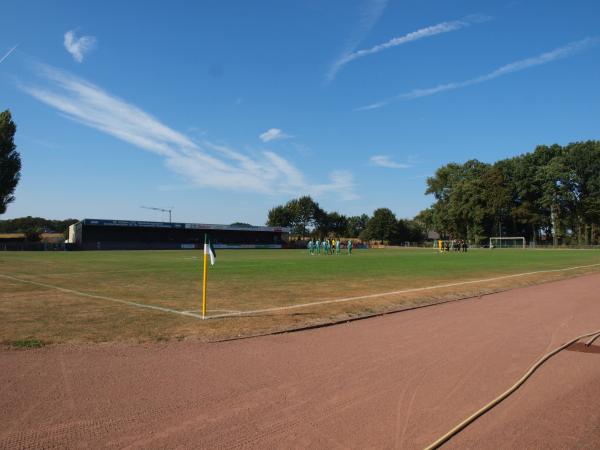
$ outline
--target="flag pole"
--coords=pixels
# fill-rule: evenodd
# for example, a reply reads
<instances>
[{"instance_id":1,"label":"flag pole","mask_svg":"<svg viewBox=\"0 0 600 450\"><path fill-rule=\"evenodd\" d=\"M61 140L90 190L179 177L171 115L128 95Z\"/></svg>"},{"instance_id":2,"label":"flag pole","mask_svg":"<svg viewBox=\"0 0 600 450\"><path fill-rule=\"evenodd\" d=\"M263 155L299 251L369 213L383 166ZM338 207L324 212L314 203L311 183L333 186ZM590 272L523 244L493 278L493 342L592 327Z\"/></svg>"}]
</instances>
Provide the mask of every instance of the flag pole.
<instances>
[{"instance_id":1,"label":"flag pole","mask_svg":"<svg viewBox=\"0 0 600 450\"><path fill-rule=\"evenodd\" d=\"M206 304L207 282L207 268L208 246L208 241L207 234L205 234L204 250L203 261L203 276L202 299L202 318L205 319L206 311Z\"/></svg>"}]
</instances>

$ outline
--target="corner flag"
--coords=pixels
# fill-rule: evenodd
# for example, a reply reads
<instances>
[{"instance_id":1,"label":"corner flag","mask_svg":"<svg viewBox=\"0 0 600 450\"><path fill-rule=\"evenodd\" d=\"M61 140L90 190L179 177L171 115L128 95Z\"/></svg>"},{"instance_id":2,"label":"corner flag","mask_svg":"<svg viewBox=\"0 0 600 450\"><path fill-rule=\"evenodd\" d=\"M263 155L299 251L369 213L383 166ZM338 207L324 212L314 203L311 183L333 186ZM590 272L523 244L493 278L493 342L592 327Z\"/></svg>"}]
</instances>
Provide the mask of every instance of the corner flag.
<instances>
[{"instance_id":1,"label":"corner flag","mask_svg":"<svg viewBox=\"0 0 600 450\"><path fill-rule=\"evenodd\" d=\"M212 244L211 240L205 236L204 253L204 254L208 254L210 258L211 265L214 265L216 260L216 253L213 245ZM208 240L208 243L206 243L206 240Z\"/></svg>"},{"instance_id":2,"label":"corner flag","mask_svg":"<svg viewBox=\"0 0 600 450\"><path fill-rule=\"evenodd\" d=\"M204 320L206 313L206 307L207 285L207 272L208 267L207 260L210 255L210 259L211 265L214 265L216 260L216 253L212 244L206 233L205 236L203 266L203 279L202 302L202 317Z\"/></svg>"}]
</instances>

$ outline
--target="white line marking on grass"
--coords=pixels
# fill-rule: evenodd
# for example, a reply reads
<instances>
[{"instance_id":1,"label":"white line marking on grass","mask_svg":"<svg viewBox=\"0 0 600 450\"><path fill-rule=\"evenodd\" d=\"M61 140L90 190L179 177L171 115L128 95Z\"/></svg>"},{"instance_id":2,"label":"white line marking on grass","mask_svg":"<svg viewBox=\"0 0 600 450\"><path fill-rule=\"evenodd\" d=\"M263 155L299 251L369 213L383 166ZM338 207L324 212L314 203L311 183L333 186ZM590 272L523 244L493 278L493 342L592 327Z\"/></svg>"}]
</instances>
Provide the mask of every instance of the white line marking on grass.
<instances>
[{"instance_id":1,"label":"white line marking on grass","mask_svg":"<svg viewBox=\"0 0 600 450\"><path fill-rule=\"evenodd\" d=\"M83 275L94 275L115 273L130 272L157 271L157 268L142 268L138 269L125 269L119 270L97 271L87 271L73 272L51 273L47 273L39 274L39 276L46 277L60 276Z\"/></svg>"},{"instance_id":2,"label":"white line marking on grass","mask_svg":"<svg viewBox=\"0 0 600 450\"><path fill-rule=\"evenodd\" d=\"M549 273L575 270L585 268L600 266L600 263L559 269L553 269L514 274L482 279L422 287L358 296L307 303L285 306L246 311L228 314L222 314L207 316L207 319L213 319L242 316L281 311L302 308L311 306L347 302L389 296L435 289L445 288L500 280L544 273Z\"/></svg>"},{"instance_id":3,"label":"white line marking on grass","mask_svg":"<svg viewBox=\"0 0 600 450\"><path fill-rule=\"evenodd\" d=\"M100 295L92 294L45 283L22 279L8 275L0 274L0 277L28 284L55 289L63 292L85 297L96 299L109 301L124 304L141 308L151 309L180 315L192 317L200 319L203 317L199 314L196 314L184 311L180 311L168 308L124 300Z\"/></svg>"}]
</instances>

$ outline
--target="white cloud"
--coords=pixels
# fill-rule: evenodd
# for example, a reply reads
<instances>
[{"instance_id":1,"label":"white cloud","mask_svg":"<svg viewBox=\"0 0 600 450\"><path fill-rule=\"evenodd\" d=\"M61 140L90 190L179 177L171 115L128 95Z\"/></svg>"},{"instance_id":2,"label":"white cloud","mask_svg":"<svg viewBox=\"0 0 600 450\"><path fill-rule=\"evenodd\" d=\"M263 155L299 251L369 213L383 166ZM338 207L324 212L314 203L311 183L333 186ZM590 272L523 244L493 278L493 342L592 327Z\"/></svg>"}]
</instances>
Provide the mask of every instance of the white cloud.
<instances>
[{"instance_id":1,"label":"white cloud","mask_svg":"<svg viewBox=\"0 0 600 450\"><path fill-rule=\"evenodd\" d=\"M596 44L600 41L598 38L587 38L582 40L570 43L566 45L536 56L513 62L505 65L487 74L461 82L453 82L442 84L429 88L419 88L396 96L391 98L358 108L355 110L364 110L377 109L397 100L407 100L434 95L438 93L467 87L489 81L505 75L552 62L564 58L572 56Z\"/></svg>"},{"instance_id":2,"label":"white cloud","mask_svg":"<svg viewBox=\"0 0 600 450\"><path fill-rule=\"evenodd\" d=\"M369 0L366 3L361 15L359 25L348 41L345 49L332 64L326 76L327 82L332 82L340 69L345 63L345 59L351 54L352 54L357 46L364 38L380 18L387 5L388 0Z\"/></svg>"},{"instance_id":3,"label":"white cloud","mask_svg":"<svg viewBox=\"0 0 600 450\"><path fill-rule=\"evenodd\" d=\"M363 49L346 54L339 58L333 65L328 75L330 81L333 80L339 71L347 64L352 61L363 57L381 52L387 49L425 38L462 29L469 26L474 23L480 23L491 19L487 16L479 15L472 15L460 20L442 22L438 24L422 28L399 37L392 38L386 42L379 44L367 49Z\"/></svg>"},{"instance_id":4,"label":"white cloud","mask_svg":"<svg viewBox=\"0 0 600 450\"><path fill-rule=\"evenodd\" d=\"M343 170L336 170L330 173L330 183L311 186L307 191L310 195L318 196L329 193L336 193L344 200L352 200L360 198L354 191L354 185L353 176L349 171Z\"/></svg>"},{"instance_id":5,"label":"white cloud","mask_svg":"<svg viewBox=\"0 0 600 450\"><path fill-rule=\"evenodd\" d=\"M244 192L296 195L307 193L315 195L333 194L343 198L353 198L354 186L351 174L332 172L328 183L312 185L292 163L271 151L264 151L253 157L246 155L228 147L205 141L200 143L181 133L170 128L148 113L87 81L46 65L37 65L45 87L20 85L21 89L38 100L56 109L68 118L108 134L142 149L156 154L162 157L168 169L181 176L194 186Z\"/></svg>"},{"instance_id":6,"label":"white cloud","mask_svg":"<svg viewBox=\"0 0 600 450\"><path fill-rule=\"evenodd\" d=\"M86 53L95 47L96 43L96 38L92 36L84 36L77 38L75 30L70 30L65 33L64 38L64 45L66 50L73 56L74 60L80 63L83 62L84 57Z\"/></svg>"},{"instance_id":7,"label":"white cloud","mask_svg":"<svg viewBox=\"0 0 600 450\"><path fill-rule=\"evenodd\" d=\"M263 133L259 135L259 137L264 143L276 140L280 140L292 137L293 136L283 133L282 129L274 128L270 128L270 129Z\"/></svg>"},{"instance_id":8,"label":"white cloud","mask_svg":"<svg viewBox=\"0 0 600 450\"><path fill-rule=\"evenodd\" d=\"M390 156L386 155L373 155L370 159L370 163L375 166L397 169L406 169L411 167L410 165L399 163L393 161Z\"/></svg>"}]
</instances>

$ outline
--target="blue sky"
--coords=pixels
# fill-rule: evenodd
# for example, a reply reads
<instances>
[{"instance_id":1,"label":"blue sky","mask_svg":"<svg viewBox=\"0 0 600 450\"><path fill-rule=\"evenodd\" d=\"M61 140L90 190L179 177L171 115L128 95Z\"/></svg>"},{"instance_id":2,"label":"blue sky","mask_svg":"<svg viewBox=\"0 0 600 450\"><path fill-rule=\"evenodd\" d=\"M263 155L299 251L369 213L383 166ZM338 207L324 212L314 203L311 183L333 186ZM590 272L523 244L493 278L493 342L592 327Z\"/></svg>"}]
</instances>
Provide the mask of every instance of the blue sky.
<instances>
[{"instance_id":1,"label":"blue sky","mask_svg":"<svg viewBox=\"0 0 600 450\"><path fill-rule=\"evenodd\" d=\"M0 109L10 108L18 127L16 141L23 160L22 180L4 218L33 215L55 218L82 217L161 220L167 217L139 206L174 207L173 220L212 223L248 222L263 225L269 208L301 194L311 194L325 209L353 215L388 206L400 217L412 217L432 202L425 194L425 179L443 164L475 158L488 162L532 150L537 145L599 138L600 96L600 2L595 0L553 1L350 0L340 1L205 1L52 2L23 0L4 4L0 41Z\"/></svg>"}]
</instances>

